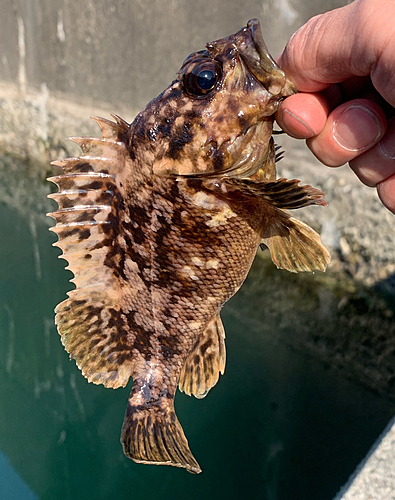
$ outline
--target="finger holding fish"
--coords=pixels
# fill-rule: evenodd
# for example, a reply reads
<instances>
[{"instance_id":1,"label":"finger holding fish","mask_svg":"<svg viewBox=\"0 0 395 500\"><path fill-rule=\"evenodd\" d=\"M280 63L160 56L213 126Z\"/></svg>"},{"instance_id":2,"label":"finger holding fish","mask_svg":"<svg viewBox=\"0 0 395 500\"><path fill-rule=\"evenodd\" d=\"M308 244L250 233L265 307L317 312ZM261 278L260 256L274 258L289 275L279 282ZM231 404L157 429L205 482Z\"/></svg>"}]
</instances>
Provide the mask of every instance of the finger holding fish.
<instances>
[{"instance_id":1,"label":"finger holding fish","mask_svg":"<svg viewBox=\"0 0 395 500\"><path fill-rule=\"evenodd\" d=\"M307 144L320 161L329 166L336 167L347 162L362 182L368 186L377 188L380 199L387 208L395 213L394 190L395 165L394 161L395 137L393 123L395 102L393 61L394 33L391 13L395 12L392 1L357 0L345 6L312 18L292 36L278 59L279 64L294 82L301 93L283 101L277 114L279 125L293 137L306 139Z\"/></svg>"}]
</instances>

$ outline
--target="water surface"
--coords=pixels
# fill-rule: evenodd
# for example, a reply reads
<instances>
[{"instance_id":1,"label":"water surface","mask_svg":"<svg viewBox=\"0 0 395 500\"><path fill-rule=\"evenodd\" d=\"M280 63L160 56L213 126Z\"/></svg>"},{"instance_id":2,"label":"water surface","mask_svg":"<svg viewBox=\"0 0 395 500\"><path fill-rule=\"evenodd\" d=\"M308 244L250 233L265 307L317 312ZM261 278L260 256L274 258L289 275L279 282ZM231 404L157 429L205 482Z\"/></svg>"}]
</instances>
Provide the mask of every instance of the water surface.
<instances>
[{"instance_id":1,"label":"water surface","mask_svg":"<svg viewBox=\"0 0 395 500\"><path fill-rule=\"evenodd\" d=\"M137 465L123 456L119 436L130 387L114 390L88 384L62 347L53 322L53 309L71 288L70 273L64 270L65 261L56 259L60 251L50 246L57 238L47 230L50 223L42 214L47 205L42 200L47 189L41 180L30 176L27 166L11 164L6 158L0 171L0 233L3 237L0 249L0 500L26 499L105 500L114 498L146 500L169 499L193 499L330 500L352 472L394 413L395 405L391 399L376 394L353 378L343 376L318 358L286 341L291 318L299 316L289 297L300 293L293 276L271 271L263 260L257 259L245 285L224 309L223 319L227 335L227 372L205 399L199 400L177 393L176 408L193 452L203 469L199 477L175 468ZM334 321L333 309L322 307L326 286L315 287L310 279L303 300L315 304L308 312L315 326ZM304 310L299 324L292 319L293 335L307 335Z\"/></svg>"}]
</instances>

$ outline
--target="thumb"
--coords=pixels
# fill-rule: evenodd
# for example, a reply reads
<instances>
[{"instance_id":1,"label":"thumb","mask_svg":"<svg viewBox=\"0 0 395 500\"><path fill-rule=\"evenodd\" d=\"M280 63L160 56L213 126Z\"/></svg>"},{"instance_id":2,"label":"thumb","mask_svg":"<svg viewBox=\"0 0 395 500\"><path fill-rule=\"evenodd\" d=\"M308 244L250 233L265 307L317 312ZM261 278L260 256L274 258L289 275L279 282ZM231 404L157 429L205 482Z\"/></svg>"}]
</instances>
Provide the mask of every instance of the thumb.
<instances>
[{"instance_id":1,"label":"thumb","mask_svg":"<svg viewBox=\"0 0 395 500\"><path fill-rule=\"evenodd\" d=\"M391 24L395 12L395 2L391 0L358 0L346 6L312 18L293 35L279 58L279 64L300 91L311 92L318 92L334 83L339 83L354 76L362 76L371 75L373 83L376 76L382 82L384 77L383 72L388 71L388 76L394 84L393 69L394 64L393 57L395 27ZM387 101L386 92L394 100L393 91L377 88L381 85L374 85ZM386 71L385 67L389 62L390 66ZM386 83L380 86L390 88Z\"/></svg>"}]
</instances>

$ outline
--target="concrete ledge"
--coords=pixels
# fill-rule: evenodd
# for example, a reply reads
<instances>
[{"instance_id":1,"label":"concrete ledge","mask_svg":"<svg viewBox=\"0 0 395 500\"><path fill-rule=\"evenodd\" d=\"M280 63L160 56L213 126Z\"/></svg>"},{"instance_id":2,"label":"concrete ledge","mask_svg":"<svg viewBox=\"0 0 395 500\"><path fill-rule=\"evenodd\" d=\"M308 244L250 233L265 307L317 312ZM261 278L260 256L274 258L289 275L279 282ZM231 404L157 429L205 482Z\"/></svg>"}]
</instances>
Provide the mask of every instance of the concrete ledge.
<instances>
[{"instance_id":1,"label":"concrete ledge","mask_svg":"<svg viewBox=\"0 0 395 500\"><path fill-rule=\"evenodd\" d=\"M102 116L110 118L111 111L118 114L128 121L132 121L137 111L121 106L115 107L107 103L99 102L93 106L82 105L74 101L71 95L51 94L43 84L40 91L28 87L22 92L16 85L0 81L0 149L7 153L22 159L36 161L44 164L56 158L78 154L79 150L78 146L66 140L66 137L78 135L95 136L99 135L99 129L95 122L90 120L90 116Z\"/></svg>"},{"instance_id":2,"label":"concrete ledge","mask_svg":"<svg viewBox=\"0 0 395 500\"><path fill-rule=\"evenodd\" d=\"M359 466L346 484L336 496L334 500L395 500L395 417L389 424L370 451L364 460Z\"/></svg>"}]
</instances>

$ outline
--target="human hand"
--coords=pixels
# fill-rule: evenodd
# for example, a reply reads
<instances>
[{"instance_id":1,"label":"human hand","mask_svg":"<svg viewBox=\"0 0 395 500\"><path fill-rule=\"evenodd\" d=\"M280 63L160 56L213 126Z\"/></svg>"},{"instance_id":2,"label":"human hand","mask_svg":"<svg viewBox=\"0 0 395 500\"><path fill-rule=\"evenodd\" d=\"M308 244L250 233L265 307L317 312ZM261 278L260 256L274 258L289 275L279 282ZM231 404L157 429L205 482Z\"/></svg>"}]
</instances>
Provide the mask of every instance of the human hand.
<instances>
[{"instance_id":1,"label":"human hand","mask_svg":"<svg viewBox=\"0 0 395 500\"><path fill-rule=\"evenodd\" d=\"M312 18L292 36L278 61L282 68L301 93L291 96L282 102L276 116L277 121L283 130L293 137L307 140L307 145L319 160L328 166L337 167L347 162L364 184L376 188L383 204L395 214L395 23L395 2L391 0L357 0L346 6Z\"/></svg>"}]
</instances>

